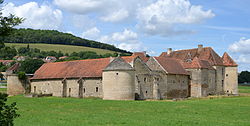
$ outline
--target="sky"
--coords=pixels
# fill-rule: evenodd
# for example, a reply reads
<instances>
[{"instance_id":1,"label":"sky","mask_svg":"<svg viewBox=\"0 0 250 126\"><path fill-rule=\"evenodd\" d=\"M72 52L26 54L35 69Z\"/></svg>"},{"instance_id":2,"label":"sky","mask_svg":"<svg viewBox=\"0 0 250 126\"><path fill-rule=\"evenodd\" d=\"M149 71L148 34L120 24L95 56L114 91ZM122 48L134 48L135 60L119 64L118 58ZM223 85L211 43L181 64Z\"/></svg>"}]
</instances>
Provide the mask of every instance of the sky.
<instances>
[{"instance_id":1,"label":"sky","mask_svg":"<svg viewBox=\"0 0 250 126\"><path fill-rule=\"evenodd\" d=\"M239 71L250 70L250 11L248 7L250 4L250 0L125 0L39 0L5 0L2 11L3 15L14 14L19 17L25 18L25 21L17 28L52 29L73 34L80 37L98 41L114 45L119 48L131 51L144 51L153 56L157 56L164 52L169 48L176 50L194 48L199 44L203 44L204 47L212 47L221 57L225 51L239 64Z\"/></svg>"}]
</instances>

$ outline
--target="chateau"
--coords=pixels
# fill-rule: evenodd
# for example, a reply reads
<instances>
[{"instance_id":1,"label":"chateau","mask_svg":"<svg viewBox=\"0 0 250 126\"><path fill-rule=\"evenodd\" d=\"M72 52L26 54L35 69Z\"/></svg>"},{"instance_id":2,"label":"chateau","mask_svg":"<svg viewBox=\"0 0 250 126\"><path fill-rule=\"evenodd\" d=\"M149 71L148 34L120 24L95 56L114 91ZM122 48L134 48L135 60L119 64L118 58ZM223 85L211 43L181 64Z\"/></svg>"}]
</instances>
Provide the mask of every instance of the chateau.
<instances>
[{"instance_id":1,"label":"chateau","mask_svg":"<svg viewBox=\"0 0 250 126\"><path fill-rule=\"evenodd\" d=\"M238 95L237 65L230 56L226 53L221 57L210 47L204 47L198 44L198 48L174 51L170 49L157 57L147 57L146 52L135 52L132 56L112 57L108 58L92 59L73 61L49 63L46 63L38 69L30 80L31 93L44 94L52 94L53 96L64 97L78 97L82 98L87 97L98 97L107 100L125 100L148 99L168 99L194 97L204 97L210 95L216 95L227 94Z\"/></svg>"}]
</instances>

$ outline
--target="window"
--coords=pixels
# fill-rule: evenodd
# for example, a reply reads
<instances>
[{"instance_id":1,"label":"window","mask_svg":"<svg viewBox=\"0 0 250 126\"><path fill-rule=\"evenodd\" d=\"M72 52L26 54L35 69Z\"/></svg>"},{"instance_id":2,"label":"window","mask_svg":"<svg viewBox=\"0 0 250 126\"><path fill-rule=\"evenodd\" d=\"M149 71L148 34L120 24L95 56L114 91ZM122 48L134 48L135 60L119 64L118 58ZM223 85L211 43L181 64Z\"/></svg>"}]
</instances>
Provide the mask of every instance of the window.
<instances>
[{"instance_id":1,"label":"window","mask_svg":"<svg viewBox=\"0 0 250 126\"><path fill-rule=\"evenodd\" d=\"M147 80L147 78L144 78L144 82L148 81Z\"/></svg>"},{"instance_id":2,"label":"window","mask_svg":"<svg viewBox=\"0 0 250 126\"><path fill-rule=\"evenodd\" d=\"M99 89L97 88L99 87L96 87L96 91L97 93Z\"/></svg>"},{"instance_id":3,"label":"window","mask_svg":"<svg viewBox=\"0 0 250 126\"><path fill-rule=\"evenodd\" d=\"M224 80L222 80L222 89L224 86Z\"/></svg>"},{"instance_id":4,"label":"window","mask_svg":"<svg viewBox=\"0 0 250 126\"><path fill-rule=\"evenodd\" d=\"M83 93L85 93L85 88L83 88Z\"/></svg>"},{"instance_id":5,"label":"window","mask_svg":"<svg viewBox=\"0 0 250 126\"><path fill-rule=\"evenodd\" d=\"M225 75L228 76L228 74Z\"/></svg>"},{"instance_id":6,"label":"window","mask_svg":"<svg viewBox=\"0 0 250 126\"><path fill-rule=\"evenodd\" d=\"M34 86L34 93L36 93L36 86Z\"/></svg>"},{"instance_id":7,"label":"window","mask_svg":"<svg viewBox=\"0 0 250 126\"><path fill-rule=\"evenodd\" d=\"M69 97L71 97L71 88L69 88Z\"/></svg>"},{"instance_id":8,"label":"window","mask_svg":"<svg viewBox=\"0 0 250 126\"><path fill-rule=\"evenodd\" d=\"M147 90L146 93L147 95Z\"/></svg>"},{"instance_id":9,"label":"window","mask_svg":"<svg viewBox=\"0 0 250 126\"><path fill-rule=\"evenodd\" d=\"M118 73L115 74L118 75Z\"/></svg>"}]
</instances>

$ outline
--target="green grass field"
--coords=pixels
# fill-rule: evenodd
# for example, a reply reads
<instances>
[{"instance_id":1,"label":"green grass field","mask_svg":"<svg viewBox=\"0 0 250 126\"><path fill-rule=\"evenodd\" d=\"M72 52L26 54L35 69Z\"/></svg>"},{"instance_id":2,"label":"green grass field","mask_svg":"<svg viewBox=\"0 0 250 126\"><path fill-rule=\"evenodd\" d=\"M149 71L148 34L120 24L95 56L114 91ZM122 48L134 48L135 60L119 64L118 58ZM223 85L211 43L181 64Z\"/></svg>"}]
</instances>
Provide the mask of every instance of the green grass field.
<instances>
[{"instance_id":1,"label":"green grass field","mask_svg":"<svg viewBox=\"0 0 250 126\"><path fill-rule=\"evenodd\" d=\"M56 51L56 52L60 51L64 53L69 53L69 54L73 52L87 51L91 51L95 52L99 54L112 53L114 53L114 51L107 50L94 48L80 46L66 45L50 44L29 44L30 46L30 48L37 48L41 50L42 51ZM27 44L17 43L5 43L6 46L13 46L17 49L21 47L27 47Z\"/></svg>"},{"instance_id":2,"label":"green grass field","mask_svg":"<svg viewBox=\"0 0 250 126\"><path fill-rule=\"evenodd\" d=\"M15 120L15 126L72 126L95 125L107 125L112 126L123 125L132 126L130 125L143 126L156 126L160 125L183 126L181 125L190 126L250 126L250 97L231 97L225 98L203 99L197 99L174 102L170 101L109 101L98 99L89 99L67 98L46 97L42 98L28 98L20 96L9 97L9 103L16 102L19 109L18 112L22 115Z\"/></svg>"},{"instance_id":3,"label":"green grass field","mask_svg":"<svg viewBox=\"0 0 250 126\"><path fill-rule=\"evenodd\" d=\"M250 86L239 86L239 93L250 93Z\"/></svg>"}]
</instances>

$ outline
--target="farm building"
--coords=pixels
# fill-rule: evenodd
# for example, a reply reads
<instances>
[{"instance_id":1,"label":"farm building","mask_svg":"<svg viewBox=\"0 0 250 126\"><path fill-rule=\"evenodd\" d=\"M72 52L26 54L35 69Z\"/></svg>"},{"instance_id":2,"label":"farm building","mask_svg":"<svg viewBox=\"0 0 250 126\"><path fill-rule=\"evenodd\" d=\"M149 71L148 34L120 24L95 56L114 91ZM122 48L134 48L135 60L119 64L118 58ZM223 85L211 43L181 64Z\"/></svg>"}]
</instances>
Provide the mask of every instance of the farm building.
<instances>
[{"instance_id":1,"label":"farm building","mask_svg":"<svg viewBox=\"0 0 250 126\"><path fill-rule=\"evenodd\" d=\"M62 62L46 63L38 69L30 80L31 93L40 94L49 94L60 97L78 97L82 98L87 97L98 97L107 100L124 100L147 99L168 99L194 97L203 97L208 95L225 94L238 95L237 80L237 65L230 56L226 53L221 57L210 47L204 47L200 44L198 48L192 49L172 51L172 49L162 53L159 57L147 57L145 52L137 52L130 56L104 58Z\"/></svg>"}]
</instances>

